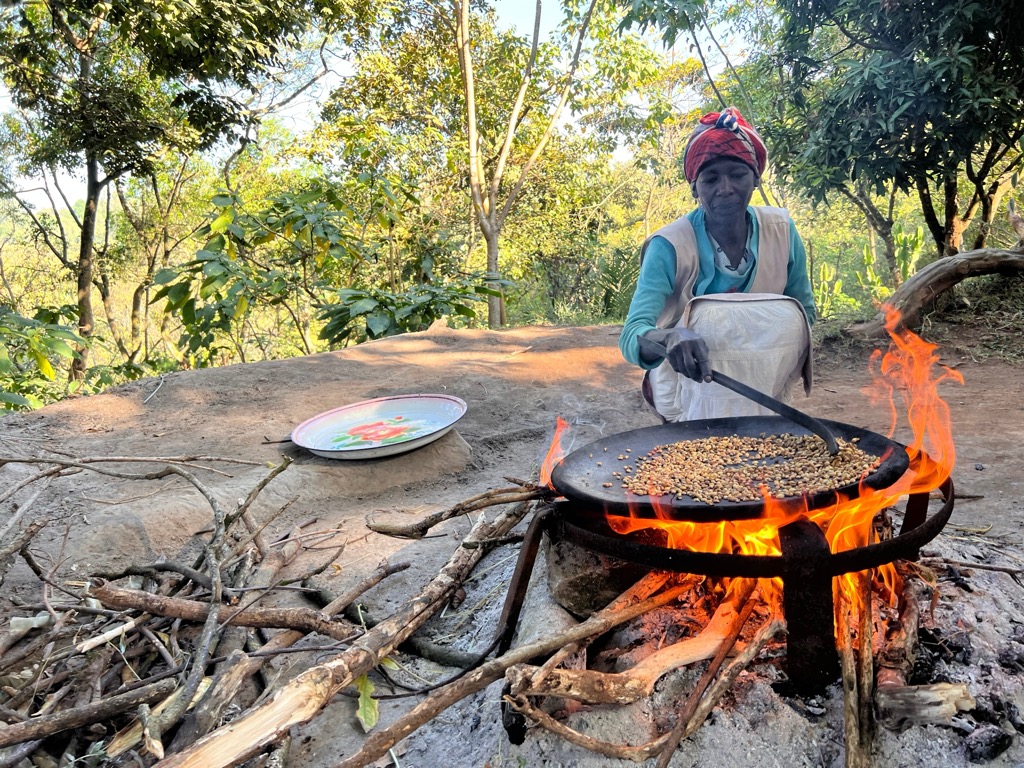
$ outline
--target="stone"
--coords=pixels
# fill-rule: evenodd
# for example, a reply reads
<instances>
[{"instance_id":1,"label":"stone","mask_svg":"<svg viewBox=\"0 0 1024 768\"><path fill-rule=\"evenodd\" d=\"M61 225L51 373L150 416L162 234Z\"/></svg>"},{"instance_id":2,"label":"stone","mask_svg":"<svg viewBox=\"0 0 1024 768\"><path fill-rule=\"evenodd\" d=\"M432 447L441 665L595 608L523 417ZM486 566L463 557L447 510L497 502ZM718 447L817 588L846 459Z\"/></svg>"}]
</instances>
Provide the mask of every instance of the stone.
<instances>
[{"instance_id":1,"label":"stone","mask_svg":"<svg viewBox=\"0 0 1024 768\"><path fill-rule=\"evenodd\" d=\"M1012 736L995 725L981 725L965 738L964 745L968 758L973 763L978 764L990 762L1008 749L1013 741Z\"/></svg>"},{"instance_id":2,"label":"stone","mask_svg":"<svg viewBox=\"0 0 1024 768\"><path fill-rule=\"evenodd\" d=\"M545 538L543 546L547 565L550 592L555 601L565 609L578 616L588 616L604 607L634 584L648 572L646 568L595 552L568 541L553 542Z\"/></svg>"}]
</instances>

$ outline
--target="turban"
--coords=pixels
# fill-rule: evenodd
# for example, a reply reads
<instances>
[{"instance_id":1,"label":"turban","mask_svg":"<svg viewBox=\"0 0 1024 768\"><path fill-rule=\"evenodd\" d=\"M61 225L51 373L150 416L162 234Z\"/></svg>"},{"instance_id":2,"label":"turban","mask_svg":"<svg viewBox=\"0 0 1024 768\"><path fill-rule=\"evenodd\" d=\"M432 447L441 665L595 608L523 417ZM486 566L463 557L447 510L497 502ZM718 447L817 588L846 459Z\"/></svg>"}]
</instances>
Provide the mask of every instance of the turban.
<instances>
[{"instance_id":1,"label":"turban","mask_svg":"<svg viewBox=\"0 0 1024 768\"><path fill-rule=\"evenodd\" d=\"M766 147L756 130L746 121L735 107L728 107L720 113L710 113L702 117L689 139L685 148L683 162L685 179L691 183L695 181L703 165L709 161L723 157L737 160L749 165L759 178L763 172L767 161Z\"/></svg>"}]
</instances>

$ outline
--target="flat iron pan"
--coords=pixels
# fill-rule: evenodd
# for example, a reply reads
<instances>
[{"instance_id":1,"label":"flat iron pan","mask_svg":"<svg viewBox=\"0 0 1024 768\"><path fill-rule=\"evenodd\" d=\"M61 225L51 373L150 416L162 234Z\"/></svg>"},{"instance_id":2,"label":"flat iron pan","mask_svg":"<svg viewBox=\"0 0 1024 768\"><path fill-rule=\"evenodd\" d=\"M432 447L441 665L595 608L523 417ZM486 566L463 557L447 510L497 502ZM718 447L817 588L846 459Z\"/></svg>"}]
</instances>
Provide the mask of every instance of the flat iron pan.
<instances>
[{"instance_id":1,"label":"flat iron pan","mask_svg":"<svg viewBox=\"0 0 1024 768\"><path fill-rule=\"evenodd\" d=\"M781 434L812 435L810 431L780 416L749 416L671 423L624 432L602 438L570 453L553 469L551 481L556 491L570 500L613 514L657 518L656 506L674 519L701 522L758 518L765 508L762 500L736 502L724 501L711 505L687 496L648 497L630 494L612 474L659 446L682 441L724 436L756 437ZM884 489L896 482L908 469L909 459L904 446L876 433L840 422L821 420L838 437L850 442L858 438L857 446L868 454L882 458L880 465L865 478L864 484L873 489ZM810 510L834 504L839 494L852 499L858 495L859 484L855 483L833 489L781 499L783 503L803 504L804 497ZM628 461L618 460L619 455L630 457Z\"/></svg>"}]
</instances>

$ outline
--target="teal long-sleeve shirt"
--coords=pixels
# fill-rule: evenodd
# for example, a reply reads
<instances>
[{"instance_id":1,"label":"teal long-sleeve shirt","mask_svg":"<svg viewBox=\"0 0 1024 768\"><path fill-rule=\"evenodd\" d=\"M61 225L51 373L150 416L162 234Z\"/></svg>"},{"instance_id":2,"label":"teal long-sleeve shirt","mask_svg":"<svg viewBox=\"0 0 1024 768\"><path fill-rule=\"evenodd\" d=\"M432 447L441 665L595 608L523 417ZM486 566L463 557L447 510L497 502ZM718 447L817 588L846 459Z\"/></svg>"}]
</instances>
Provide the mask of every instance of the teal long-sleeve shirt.
<instances>
[{"instance_id":1,"label":"teal long-sleeve shirt","mask_svg":"<svg viewBox=\"0 0 1024 768\"><path fill-rule=\"evenodd\" d=\"M655 368L661 363L660 359L652 363L645 363L640 360L638 338L653 329L667 298L673 291L676 266L676 253L669 241L661 237L653 237L644 255L638 282L619 341L620 349L626 360L645 369ZM758 220L751 207L747 207L748 233L747 248L755 261L744 276L738 277L716 267L714 259L714 250L706 228L703 209L698 208L687 215L695 231L699 263L699 272L694 288L694 296L714 293L749 292L756 269L759 233ZM815 322L816 312L808 273L805 248L794 224L790 222L790 247L787 283L783 294L798 300L803 305L809 322Z\"/></svg>"}]
</instances>

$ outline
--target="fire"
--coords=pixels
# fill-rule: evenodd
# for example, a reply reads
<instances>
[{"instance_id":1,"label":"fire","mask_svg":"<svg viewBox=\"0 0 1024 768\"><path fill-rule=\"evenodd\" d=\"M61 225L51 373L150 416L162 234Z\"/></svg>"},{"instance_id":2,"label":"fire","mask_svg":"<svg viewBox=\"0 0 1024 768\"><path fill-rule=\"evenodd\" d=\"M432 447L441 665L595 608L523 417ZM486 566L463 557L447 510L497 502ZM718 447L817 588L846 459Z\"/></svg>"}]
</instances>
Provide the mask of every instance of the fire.
<instances>
[{"instance_id":1,"label":"fire","mask_svg":"<svg viewBox=\"0 0 1024 768\"><path fill-rule=\"evenodd\" d=\"M766 497L762 516L754 520L697 523L672 520L671 510L655 507L656 517L608 515L609 525L620 535L649 528L664 531L664 546L702 552L760 555L780 555L778 529L802 517L811 520L823 530L833 554L869 544L876 540L873 524L877 514L909 494L927 493L939 487L949 476L956 460L948 406L937 393L940 385L947 381L964 382L959 373L937 363L936 347L900 326L900 312L886 305L886 329L892 340L887 353L875 352L870 363L871 385L864 390L872 402L888 407L891 419L888 437L894 435L903 414L913 438L907 445L911 468L892 486L880 491L862 487L856 498L842 498L832 507L810 510ZM853 607L859 604L858 574L840 576L838 586ZM890 565L878 569L891 601L895 601L900 582L894 568ZM544 465L549 469L556 464L550 451Z\"/></svg>"},{"instance_id":2,"label":"fire","mask_svg":"<svg viewBox=\"0 0 1024 768\"><path fill-rule=\"evenodd\" d=\"M551 473L553 469L562 459L564 455L564 450L562 447L562 438L569 424L561 417L557 417L555 433L540 470L540 476L539 481L541 486L551 487Z\"/></svg>"}]
</instances>

